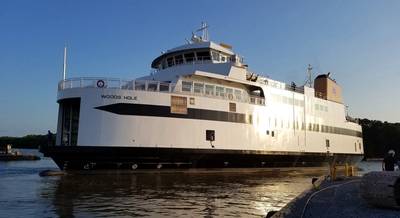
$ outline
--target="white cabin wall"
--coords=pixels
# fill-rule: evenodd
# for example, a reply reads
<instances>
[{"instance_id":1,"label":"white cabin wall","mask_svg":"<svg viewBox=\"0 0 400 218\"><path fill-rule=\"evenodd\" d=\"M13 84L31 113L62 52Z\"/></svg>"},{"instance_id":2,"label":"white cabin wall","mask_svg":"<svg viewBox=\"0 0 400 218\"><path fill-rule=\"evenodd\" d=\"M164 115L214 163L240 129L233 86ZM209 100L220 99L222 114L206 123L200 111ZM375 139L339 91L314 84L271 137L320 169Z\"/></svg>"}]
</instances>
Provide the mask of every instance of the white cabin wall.
<instances>
[{"instance_id":1,"label":"white cabin wall","mask_svg":"<svg viewBox=\"0 0 400 218\"><path fill-rule=\"evenodd\" d=\"M239 80L246 81L246 79L247 69L246 69L242 67L232 66L229 73L229 77L235 79Z\"/></svg>"}]
</instances>

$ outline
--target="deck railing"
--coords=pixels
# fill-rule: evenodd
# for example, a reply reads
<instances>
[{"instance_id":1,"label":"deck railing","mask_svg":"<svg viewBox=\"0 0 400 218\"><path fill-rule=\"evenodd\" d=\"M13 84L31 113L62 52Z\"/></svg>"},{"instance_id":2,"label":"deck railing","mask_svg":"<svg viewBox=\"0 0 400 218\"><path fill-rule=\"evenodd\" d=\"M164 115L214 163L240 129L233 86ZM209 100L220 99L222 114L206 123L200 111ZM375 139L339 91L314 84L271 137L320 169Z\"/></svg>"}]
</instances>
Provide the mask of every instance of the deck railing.
<instances>
[{"instance_id":1,"label":"deck railing","mask_svg":"<svg viewBox=\"0 0 400 218\"><path fill-rule=\"evenodd\" d=\"M149 80L125 80L110 78L83 77L81 78L72 78L60 81L58 85L58 90L61 91L66 89L81 88L101 88L114 89L131 90L153 92L161 92L182 94L194 96L200 96L219 99L224 99L228 100L254 104L261 105L265 105L265 99L261 97L257 96L249 95L244 94L238 95L227 93L219 93L217 96L216 92L211 93L205 93L205 90L199 92L195 92L193 86L190 91L183 91L182 86L180 84L157 81Z\"/></svg>"}]
</instances>

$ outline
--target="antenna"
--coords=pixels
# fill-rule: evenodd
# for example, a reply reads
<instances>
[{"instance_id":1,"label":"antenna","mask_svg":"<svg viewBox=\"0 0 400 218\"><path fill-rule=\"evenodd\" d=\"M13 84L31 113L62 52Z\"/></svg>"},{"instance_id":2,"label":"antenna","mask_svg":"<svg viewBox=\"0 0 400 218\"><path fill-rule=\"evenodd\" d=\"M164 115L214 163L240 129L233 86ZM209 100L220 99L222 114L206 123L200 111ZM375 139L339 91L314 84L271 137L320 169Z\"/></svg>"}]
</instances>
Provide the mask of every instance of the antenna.
<instances>
[{"instance_id":1,"label":"antenna","mask_svg":"<svg viewBox=\"0 0 400 218\"><path fill-rule=\"evenodd\" d=\"M208 41L209 39L208 27L206 23L204 22L202 22L202 31L203 29L202 33L202 37L204 41Z\"/></svg>"},{"instance_id":2,"label":"antenna","mask_svg":"<svg viewBox=\"0 0 400 218\"><path fill-rule=\"evenodd\" d=\"M308 83L310 88L312 88L312 69L313 69L311 65L309 64L308 63L307 74L308 78L306 84Z\"/></svg>"},{"instance_id":3,"label":"antenna","mask_svg":"<svg viewBox=\"0 0 400 218\"><path fill-rule=\"evenodd\" d=\"M201 39L203 41L208 41L209 39L208 28L209 26L205 23L207 22L202 22L201 24L201 28L197 29L196 32L200 32L201 30L202 34Z\"/></svg>"},{"instance_id":4,"label":"antenna","mask_svg":"<svg viewBox=\"0 0 400 218\"><path fill-rule=\"evenodd\" d=\"M63 78L64 82L66 80L66 76L67 62L67 47L65 44L64 49L64 55L63 62L64 60L63 65Z\"/></svg>"}]
</instances>

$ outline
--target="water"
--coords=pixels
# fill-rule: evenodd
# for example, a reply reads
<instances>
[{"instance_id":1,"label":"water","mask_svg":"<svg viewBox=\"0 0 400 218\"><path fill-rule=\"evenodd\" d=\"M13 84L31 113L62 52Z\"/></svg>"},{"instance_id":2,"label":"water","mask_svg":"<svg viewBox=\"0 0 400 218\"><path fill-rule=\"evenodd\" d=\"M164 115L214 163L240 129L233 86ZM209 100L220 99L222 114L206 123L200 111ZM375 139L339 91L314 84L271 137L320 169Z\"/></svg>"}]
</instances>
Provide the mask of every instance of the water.
<instances>
[{"instance_id":1,"label":"water","mask_svg":"<svg viewBox=\"0 0 400 218\"><path fill-rule=\"evenodd\" d=\"M93 174L84 174L49 177L39 177L38 173L44 170L57 168L51 159L44 158L39 161L0 162L0 217L126 217L139 216L162 217L264 217L270 210L278 210L310 186L311 177L322 174L319 172L308 173L293 171L283 173L271 172L254 172L245 170L238 172L178 172L160 173L155 171L142 173L132 173L111 171Z\"/></svg>"}]
</instances>

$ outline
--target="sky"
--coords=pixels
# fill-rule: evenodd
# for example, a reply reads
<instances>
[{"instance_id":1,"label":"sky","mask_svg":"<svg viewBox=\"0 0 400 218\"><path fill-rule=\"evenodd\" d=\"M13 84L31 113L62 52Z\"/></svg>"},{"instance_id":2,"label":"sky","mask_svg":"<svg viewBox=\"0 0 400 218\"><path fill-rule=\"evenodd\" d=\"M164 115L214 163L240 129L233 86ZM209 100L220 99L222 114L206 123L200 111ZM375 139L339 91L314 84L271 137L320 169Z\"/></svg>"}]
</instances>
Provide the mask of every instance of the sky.
<instances>
[{"instance_id":1,"label":"sky","mask_svg":"<svg viewBox=\"0 0 400 218\"><path fill-rule=\"evenodd\" d=\"M164 51L185 43L185 39L191 37L191 32L199 27L202 21L208 22L210 39L232 45L235 52L243 56L251 71L288 83L293 81L300 85L305 81L307 64L312 64L314 74L331 72L332 77L342 86L345 104L349 106L349 114L354 117L374 119L391 122L400 122L400 84L400 1L351 0L319 1L264 0L256 1L173 1L146 1L124 0L113 1L45 0L0 0L0 136L21 136L29 134L44 134L49 130L55 132L57 120L58 106L56 102L57 84L62 78L63 47L67 43L68 51L67 77L96 76L130 79L149 74L151 61Z\"/></svg>"}]
</instances>

